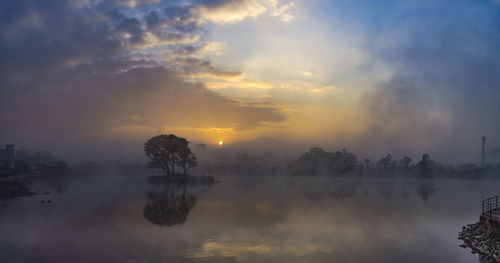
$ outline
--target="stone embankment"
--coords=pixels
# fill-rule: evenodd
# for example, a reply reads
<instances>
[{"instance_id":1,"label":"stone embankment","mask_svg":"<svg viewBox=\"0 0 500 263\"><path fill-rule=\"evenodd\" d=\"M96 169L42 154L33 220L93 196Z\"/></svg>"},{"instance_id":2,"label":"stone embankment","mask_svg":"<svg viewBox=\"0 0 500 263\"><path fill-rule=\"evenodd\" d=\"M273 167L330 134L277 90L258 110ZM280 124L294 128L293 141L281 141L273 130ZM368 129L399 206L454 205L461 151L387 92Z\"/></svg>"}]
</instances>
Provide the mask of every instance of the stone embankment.
<instances>
[{"instance_id":1,"label":"stone embankment","mask_svg":"<svg viewBox=\"0 0 500 263\"><path fill-rule=\"evenodd\" d=\"M498 223L487 220L488 219L481 218L480 222L464 226L459 234L459 239L463 240L464 244L460 246L465 248L467 247L471 249L473 253L478 253L481 257L481 262L500 262L500 226Z\"/></svg>"}]
</instances>

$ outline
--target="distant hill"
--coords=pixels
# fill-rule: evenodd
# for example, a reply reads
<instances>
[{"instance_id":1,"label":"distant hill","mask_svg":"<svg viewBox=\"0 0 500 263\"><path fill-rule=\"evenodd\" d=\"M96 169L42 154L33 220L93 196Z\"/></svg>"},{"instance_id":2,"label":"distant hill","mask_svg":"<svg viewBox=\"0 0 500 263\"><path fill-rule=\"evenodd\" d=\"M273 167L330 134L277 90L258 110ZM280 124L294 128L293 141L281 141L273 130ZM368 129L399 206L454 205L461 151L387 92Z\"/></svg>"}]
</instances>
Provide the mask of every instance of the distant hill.
<instances>
[{"instance_id":1,"label":"distant hill","mask_svg":"<svg viewBox=\"0 0 500 263\"><path fill-rule=\"evenodd\" d=\"M311 147L310 145L305 143L299 142L290 142L281 140L271 137L258 137L253 140L241 142L233 143L227 146L228 151L229 150L242 152L246 152L254 154L261 154L269 152L281 155L294 157L302 153Z\"/></svg>"}]
</instances>

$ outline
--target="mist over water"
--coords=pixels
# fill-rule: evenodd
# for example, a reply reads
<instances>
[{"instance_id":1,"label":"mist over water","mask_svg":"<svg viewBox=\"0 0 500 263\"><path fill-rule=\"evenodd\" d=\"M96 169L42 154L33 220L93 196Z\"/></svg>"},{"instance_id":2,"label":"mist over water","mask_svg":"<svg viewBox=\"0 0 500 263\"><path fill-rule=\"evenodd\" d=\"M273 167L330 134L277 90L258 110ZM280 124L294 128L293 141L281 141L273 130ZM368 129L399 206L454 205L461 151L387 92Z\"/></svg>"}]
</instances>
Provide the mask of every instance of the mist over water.
<instances>
[{"instance_id":1,"label":"mist over water","mask_svg":"<svg viewBox=\"0 0 500 263\"><path fill-rule=\"evenodd\" d=\"M0 0L0 263L49 262L91 263L174 262L370 262L390 263L411 262L488 262L458 245L469 247L500 261L500 225L479 224L461 229L465 225L478 222L484 198L491 219L495 207L500 223L500 140L497 135L500 128L500 0L405 0L393 1L339 0L335 1L275 0Z\"/></svg>"},{"instance_id":2,"label":"mist over water","mask_svg":"<svg viewBox=\"0 0 500 263\"><path fill-rule=\"evenodd\" d=\"M90 176L76 178L58 185L37 182L31 187L39 193L46 193L4 202L0 212L0 253L6 262L333 262L479 262L479 257L460 247L457 233L463 225L478 221L481 200L497 193L500 182L489 180L394 178L308 177L218 176L219 183L209 186L157 186L148 184L146 180L147 172L126 173L96 171Z\"/></svg>"}]
</instances>

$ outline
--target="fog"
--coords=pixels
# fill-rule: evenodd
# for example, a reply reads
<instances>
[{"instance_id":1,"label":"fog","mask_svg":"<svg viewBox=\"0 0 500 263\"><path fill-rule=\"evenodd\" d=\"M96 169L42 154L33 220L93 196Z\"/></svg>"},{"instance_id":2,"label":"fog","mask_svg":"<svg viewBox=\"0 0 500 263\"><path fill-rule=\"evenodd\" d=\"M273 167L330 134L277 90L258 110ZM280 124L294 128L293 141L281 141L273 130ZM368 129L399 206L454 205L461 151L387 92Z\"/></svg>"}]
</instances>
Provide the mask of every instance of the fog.
<instances>
[{"instance_id":1,"label":"fog","mask_svg":"<svg viewBox=\"0 0 500 263\"><path fill-rule=\"evenodd\" d=\"M41 194L28 198L4 201L0 213L1 231L0 250L7 262L71 261L76 262L149 262L300 262L304 261L329 262L336 260L347 262L420 262L424 260L444 262L479 262L478 256L460 247L456 235L461 226L477 220L478 204L484 198L497 193L498 182L489 180L435 179L402 178L396 179L305 177L218 176L219 183L211 186L171 186L146 184L145 176L149 173L144 171L134 172L124 167L92 167L89 174L58 183L65 191L55 191L53 184L38 180L31 187Z\"/></svg>"},{"instance_id":2,"label":"fog","mask_svg":"<svg viewBox=\"0 0 500 263\"><path fill-rule=\"evenodd\" d=\"M498 0L374 1L224 0L0 0L0 234L1 262L384 262L441 262L466 263L491 262L484 256L471 253L456 237L463 226L477 222L482 212L481 201L499 194L500 184L500 51L500 4ZM145 143L155 135L179 135L159 147L145 147Z\"/></svg>"}]
</instances>

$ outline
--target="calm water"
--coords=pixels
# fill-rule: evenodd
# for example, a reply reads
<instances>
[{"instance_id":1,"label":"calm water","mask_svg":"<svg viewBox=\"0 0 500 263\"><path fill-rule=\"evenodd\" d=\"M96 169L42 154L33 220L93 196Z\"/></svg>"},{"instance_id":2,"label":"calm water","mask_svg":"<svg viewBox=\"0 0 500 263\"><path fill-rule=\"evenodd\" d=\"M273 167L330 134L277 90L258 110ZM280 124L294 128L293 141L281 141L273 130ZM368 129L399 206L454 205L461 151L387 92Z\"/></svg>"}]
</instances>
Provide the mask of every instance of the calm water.
<instances>
[{"instance_id":1,"label":"calm water","mask_svg":"<svg viewBox=\"0 0 500 263\"><path fill-rule=\"evenodd\" d=\"M480 212L480 201L488 196L500 194L500 181L450 180L325 178L245 177L218 177L220 183L212 186L165 187L147 185L144 176L103 176L83 179L76 179L64 185L52 184L37 184L33 186L39 193L49 193L2 203L0 210L0 248L1 262L260 262L465 262L479 262L479 257L460 247L456 235L463 225L476 222Z\"/></svg>"}]
</instances>

